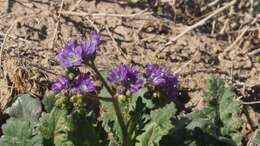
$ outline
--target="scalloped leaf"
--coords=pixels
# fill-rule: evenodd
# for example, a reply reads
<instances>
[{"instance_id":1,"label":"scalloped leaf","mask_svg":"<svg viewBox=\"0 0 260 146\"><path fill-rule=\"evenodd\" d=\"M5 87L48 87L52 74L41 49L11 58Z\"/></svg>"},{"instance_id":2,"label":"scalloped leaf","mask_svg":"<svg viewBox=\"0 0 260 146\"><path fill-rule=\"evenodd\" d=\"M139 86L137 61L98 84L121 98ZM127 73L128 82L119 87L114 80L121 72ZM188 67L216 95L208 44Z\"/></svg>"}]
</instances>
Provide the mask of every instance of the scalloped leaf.
<instances>
[{"instance_id":1,"label":"scalloped leaf","mask_svg":"<svg viewBox=\"0 0 260 146\"><path fill-rule=\"evenodd\" d=\"M222 97L219 103L219 107L220 117L224 125L224 126L222 129L222 134L225 135L232 133L235 133L238 128L242 126L242 121L236 117L234 116L234 112L235 113L239 110L241 105L239 101L235 101L230 98L236 95L235 94L231 89L225 88L224 92L223 93Z\"/></svg>"},{"instance_id":2,"label":"scalloped leaf","mask_svg":"<svg viewBox=\"0 0 260 146\"><path fill-rule=\"evenodd\" d=\"M114 110L113 104L110 102L101 102L101 111L102 109L101 115L99 119L102 123L102 125L107 133L112 134L112 135L109 140L110 140L110 144L108 145L113 145L113 143L118 143L122 142L123 138L122 131L120 127L119 123L117 119L116 114Z\"/></svg>"},{"instance_id":3,"label":"scalloped leaf","mask_svg":"<svg viewBox=\"0 0 260 146\"><path fill-rule=\"evenodd\" d=\"M44 105L44 109L48 112L52 112L50 111L55 107L55 103L56 99L55 97L56 93L50 95L49 96L45 96L42 101L43 105Z\"/></svg>"},{"instance_id":4,"label":"scalloped leaf","mask_svg":"<svg viewBox=\"0 0 260 146\"><path fill-rule=\"evenodd\" d=\"M101 146L105 145L104 143L106 142L104 136L105 138L105 133L100 123L97 122L96 118L94 113L91 112L86 114L81 114L77 113L73 114L72 119L73 126L73 130L70 135L73 142L76 146Z\"/></svg>"},{"instance_id":5,"label":"scalloped leaf","mask_svg":"<svg viewBox=\"0 0 260 146\"><path fill-rule=\"evenodd\" d=\"M187 129L192 130L196 128L197 127L198 127L204 130L205 131L209 132L213 129L209 129L213 123L212 122L212 118L214 118L214 108L210 107L206 107L202 110L197 112L193 112L187 116L191 121L186 127Z\"/></svg>"},{"instance_id":6,"label":"scalloped leaf","mask_svg":"<svg viewBox=\"0 0 260 146\"><path fill-rule=\"evenodd\" d=\"M52 143L47 145L54 145L52 144L59 146L73 146L74 144L70 141L68 137L69 133L71 130L71 122L68 116L67 115L65 110L61 110L56 108L49 113L43 113L41 118L40 119L40 124L39 129L40 133L44 139L50 143Z\"/></svg>"},{"instance_id":7,"label":"scalloped leaf","mask_svg":"<svg viewBox=\"0 0 260 146\"><path fill-rule=\"evenodd\" d=\"M123 140L123 136L122 131L120 127L120 125L117 119L116 114L114 109L113 104L112 102L100 101L101 105L101 114L99 118L99 119L102 123L102 126L106 132L110 135L111 135L109 138L109 145L119 145ZM99 96L104 97L111 97L110 93L109 93L105 87L103 87L100 92L99 95Z\"/></svg>"},{"instance_id":8,"label":"scalloped leaf","mask_svg":"<svg viewBox=\"0 0 260 146\"><path fill-rule=\"evenodd\" d=\"M33 135L33 131L30 125L30 122L28 121L23 121L12 118L11 118L2 126L3 134L0 139L0 145L3 146L42 146L42 137L38 135Z\"/></svg>"},{"instance_id":9,"label":"scalloped leaf","mask_svg":"<svg viewBox=\"0 0 260 146\"><path fill-rule=\"evenodd\" d=\"M139 97L141 97L142 101L145 105L147 108L151 109L155 107L154 103L150 100L145 98L144 96L146 92L147 94L148 90L148 89L144 87L144 88L139 89L137 92L132 95L131 104L131 110L134 110L136 108L136 104L138 103L136 103Z\"/></svg>"},{"instance_id":10,"label":"scalloped leaf","mask_svg":"<svg viewBox=\"0 0 260 146\"><path fill-rule=\"evenodd\" d=\"M257 131L256 135L255 135L253 140L252 141L251 145L254 146L260 146L260 132L258 128L257 130L256 133Z\"/></svg>"},{"instance_id":11,"label":"scalloped leaf","mask_svg":"<svg viewBox=\"0 0 260 146\"><path fill-rule=\"evenodd\" d=\"M204 92L204 96L208 103L208 106L196 113L194 112L188 115L192 121L187 125L188 130L189 129L193 129L197 127L208 133L212 135L224 136L231 136L233 141L234 140L238 143L242 142L240 137L237 133L237 129L241 127L242 125L241 119L240 119L234 114L240 110L241 103L238 101L233 100L232 97L236 95L235 94L230 88L226 88L225 85L224 80L215 77L211 77L208 81L208 90ZM218 118L216 113L219 113L219 117L221 122L221 124L217 124L215 123L217 118ZM217 133L218 129L222 133L219 135Z\"/></svg>"},{"instance_id":12,"label":"scalloped leaf","mask_svg":"<svg viewBox=\"0 0 260 146\"><path fill-rule=\"evenodd\" d=\"M39 116L40 117L42 109L41 103L39 99L34 98L29 95L21 95L23 96L19 96L12 105L12 106L6 109L5 112L6 113L17 120L25 121L29 121L33 127L38 121Z\"/></svg>"},{"instance_id":13,"label":"scalloped leaf","mask_svg":"<svg viewBox=\"0 0 260 146\"><path fill-rule=\"evenodd\" d=\"M255 15L256 15L260 13L260 0L254 0L253 3L252 9L253 7L252 11L253 9L252 13Z\"/></svg>"},{"instance_id":14,"label":"scalloped leaf","mask_svg":"<svg viewBox=\"0 0 260 146\"><path fill-rule=\"evenodd\" d=\"M173 102L169 104L168 103L165 107L161 108L151 111L150 117L150 121L146 124L143 130L145 131L140 135L138 136L137 137L138 142L137 142L136 146L158 146L161 139L163 136L168 134L170 129L171 129L175 126L173 125L172 124L171 119L177 111Z\"/></svg>"}]
</instances>

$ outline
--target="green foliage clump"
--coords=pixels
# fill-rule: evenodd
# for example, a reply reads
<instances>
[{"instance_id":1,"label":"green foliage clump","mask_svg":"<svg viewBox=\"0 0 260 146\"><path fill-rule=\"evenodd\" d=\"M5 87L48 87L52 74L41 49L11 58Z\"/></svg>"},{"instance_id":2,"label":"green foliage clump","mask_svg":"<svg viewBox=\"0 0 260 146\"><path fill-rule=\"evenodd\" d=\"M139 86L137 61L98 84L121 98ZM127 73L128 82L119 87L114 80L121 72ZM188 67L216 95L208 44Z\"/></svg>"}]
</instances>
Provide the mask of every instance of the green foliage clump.
<instances>
[{"instance_id":1,"label":"green foliage clump","mask_svg":"<svg viewBox=\"0 0 260 146\"><path fill-rule=\"evenodd\" d=\"M41 136L33 134L33 130L31 127L30 123L27 121L22 121L17 119L11 118L2 126L3 134L0 139L0 145L3 146L42 146L42 140Z\"/></svg>"},{"instance_id":2,"label":"green foliage clump","mask_svg":"<svg viewBox=\"0 0 260 146\"><path fill-rule=\"evenodd\" d=\"M142 87L138 92L127 95L128 94L117 95L118 97L122 96L119 101L119 107L122 112L125 123L127 127L129 146L160 146L172 145L187 146L216 146L220 145L227 146L241 144L241 138L239 134L239 129L242 125L242 122L237 115L241 108L241 103L233 98L235 94L230 88L226 87L224 81L219 78L213 77L208 80L208 88L204 93L204 99L207 104L203 109L186 114L177 110L174 102L158 103L158 99L154 100L153 95L148 88ZM124 136L114 109L111 100L100 100L97 104L99 110L91 110L75 112L71 112L55 104L57 99L55 94L44 97L41 105L41 101L28 95L23 95L17 98L15 102L5 112L11 117L2 127L3 134L0 139L0 145L7 146L101 146L106 145L113 146L118 146L123 144ZM113 99L105 87L102 88L97 96ZM260 138L259 133L256 133L251 143L257 146Z\"/></svg>"},{"instance_id":3,"label":"green foliage clump","mask_svg":"<svg viewBox=\"0 0 260 146\"><path fill-rule=\"evenodd\" d=\"M0 145L3 146L42 146L42 140L41 136L37 133L35 128L38 122L38 118L40 117L41 111L42 110L40 101L31 97L31 96L27 95L23 95L19 97L18 97L11 107L7 108L5 112L11 117L11 118L7 120L7 121L2 127L3 134L0 139Z\"/></svg>"},{"instance_id":4,"label":"green foliage clump","mask_svg":"<svg viewBox=\"0 0 260 146\"><path fill-rule=\"evenodd\" d=\"M172 103L171 103L162 108L157 109L152 111L151 112L148 118L149 120L145 125L144 129L143 127L144 132L140 135L137 137L137 141L136 146L154 146L159 145L159 143L162 137L168 134L168 132L175 126L173 125L172 124L171 119L177 111L174 104Z\"/></svg>"},{"instance_id":5,"label":"green foliage clump","mask_svg":"<svg viewBox=\"0 0 260 146\"><path fill-rule=\"evenodd\" d=\"M71 120L67 117L66 112L65 110L55 109L54 109L49 113L43 113L39 123L39 132L45 141L45 143L48 143L48 145L56 145L73 146L73 144L72 142L68 140L68 135L70 130L71 132L71 121L68 120Z\"/></svg>"},{"instance_id":6,"label":"green foliage clump","mask_svg":"<svg viewBox=\"0 0 260 146\"><path fill-rule=\"evenodd\" d=\"M259 14L260 12L260 0L253 0L252 7L251 5L252 9L252 13L255 15Z\"/></svg>"},{"instance_id":7,"label":"green foliage clump","mask_svg":"<svg viewBox=\"0 0 260 146\"><path fill-rule=\"evenodd\" d=\"M191 113L187 116L192 120L187 126L188 129L193 129L200 128L203 132L207 133L214 138L219 141L226 143L230 145L236 145L235 142L240 143L241 139L238 133L238 129L240 128L242 123L240 117L236 117L235 113L238 112L241 106L240 102L232 99L233 96L235 96L234 92L229 88L225 87L225 84L223 80L215 77L213 77L208 80L208 90L204 92L204 97L208 104L200 111Z\"/></svg>"}]
</instances>

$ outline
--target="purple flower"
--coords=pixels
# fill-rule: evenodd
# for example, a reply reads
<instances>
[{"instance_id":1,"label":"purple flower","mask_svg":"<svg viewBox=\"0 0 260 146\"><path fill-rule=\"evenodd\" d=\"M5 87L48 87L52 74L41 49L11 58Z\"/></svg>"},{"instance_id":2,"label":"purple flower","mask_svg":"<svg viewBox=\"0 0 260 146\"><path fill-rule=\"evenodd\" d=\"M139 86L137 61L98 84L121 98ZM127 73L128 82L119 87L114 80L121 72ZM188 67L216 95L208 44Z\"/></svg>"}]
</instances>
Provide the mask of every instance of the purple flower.
<instances>
[{"instance_id":1,"label":"purple flower","mask_svg":"<svg viewBox=\"0 0 260 146\"><path fill-rule=\"evenodd\" d=\"M144 75L145 78L147 78L148 82L153 86L156 88L164 89L163 90L164 94L167 96L171 97L175 97L176 96L178 92L177 83L178 82L177 79L176 75L172 73L163 66L156 64L146 64L146 71Z\"/></svg>"},{"instance_id":2,"label":"purple flower","mask_svg":"<svg viewBox=\"0 0 260 146\"><path fill-rule=\"evenodd\" d=\"M82 47L80 46L74 41L75 42L69 42L66 44L65 45L63 49L59 52L58 57L60 63L63 67L67 69L72 67L80 65L82 62Z\"/></svg>"},{"instance_id":3,"label":"purple flower","mask_svg":"<svg viewBox=\"0 0 260 146\"><path fill-rule=\"evenodd\" d=\"M92 31L89 36L89 39L86 40L81 42L81 45L83 52L84 57L91 57L96 51L97 49L98 51L98 46L101 42L101 39L99 35L94 31Z\"/></svg>"},{"instance_id":4,"label":"purple flower","mask_svg":"<svg viewBox=\"0 0 260 146\"><path fill-rule=\"evenodd\" d=\"M133 93L138 91L141 86L143 82L143 80L139 78L137 70L135 69L133 65L127 65L121 64L113 68L109 68L108 71L108 75L109 73L107 80L117 85L118 85L117 92L119 93L123 93L127 91L129 91Z\"/></svg>"},{"instance_id":5,"label":"purple flower","mask_svg":"<svg viewBox=\"0 0 260 146\"><path fill-rule=\"evenodd\" d=\"M59 75L56 79L56 81L52 84L51 89L52 90L56 92L60 92L61 91L67 87L69 83L69 79L66 77L62 75Z\"/></svg>"},{"instance_id":6,"label":"purple flower","mask_svg":"<svg viewBox=\"0 0 260 146\"><path fill-rule=\"evenodd\" d=\"M83 94L87 93L92 92L96 89L95 88L93 85L93 81L94 82L91 77L90 75L85 73L86 74L79 74L75 77L73 82L74 84L73 92L77 92Z\"/></svg>"}]
</instances>

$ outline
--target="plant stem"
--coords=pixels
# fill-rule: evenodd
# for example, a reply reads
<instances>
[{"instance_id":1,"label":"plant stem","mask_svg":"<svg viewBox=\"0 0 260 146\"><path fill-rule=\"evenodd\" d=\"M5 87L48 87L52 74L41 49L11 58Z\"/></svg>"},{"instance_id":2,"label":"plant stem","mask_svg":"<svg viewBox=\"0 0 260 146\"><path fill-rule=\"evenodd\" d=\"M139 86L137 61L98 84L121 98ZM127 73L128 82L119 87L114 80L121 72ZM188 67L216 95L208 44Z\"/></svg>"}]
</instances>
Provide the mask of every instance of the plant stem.
<instances>
[{"instance_id":1,"label":"plant stem","mask_svg":"<svg viewBox=\"0 0 260 146\"><path fill-rule=\"evenodd\" d=\"M223 142L230 145L231 146L237 146L237 144L233 141L230 139L223 136L219 136L213 135L212 136L219 141Z\"/></svg>"},{"instance_id":2,"label":"plant stem","mask_svg":"<svg viewBox=\"0 0 260 146\"><path fill-rule=\"evenodd\" d=\"M95 63L92 61L90 65L90 66L94 71L103 83L105 87L111 96L112 97L112 101L116 115L123 134L123 146L129 146L129 139L126 125L123 118L122 113L120 109L119 103L116 96L115 95L114 91L110 88L106 81L103 77L99 72L96 66L95 67Z\"/></svg>"},{"instance_id":3,"label":"plant stem","mask_svg":"<svg viewBox=\"0 0 260 146\"><path fill-rule=\"evenodd\" d=\"M89 99L97 100L101 100L109 102L112 102L112 98L108 97L104 97L92 95L90 94L86 94L85 97Z\"/></svg>"},{"instance_id":4,"label":"plant stem","mask_svg":"<svg viewBox=\"0 0 260 146\"><path fill-rule=\"evenodd\" d=\"M220 130L222 126L222 122L220 116L219 101L219 97L213 97L213 101L215 109L215 117L214 121L215 125L216 125L215 130L216 135L221 136L221 130Z\"/></svg>"}]
</instances>

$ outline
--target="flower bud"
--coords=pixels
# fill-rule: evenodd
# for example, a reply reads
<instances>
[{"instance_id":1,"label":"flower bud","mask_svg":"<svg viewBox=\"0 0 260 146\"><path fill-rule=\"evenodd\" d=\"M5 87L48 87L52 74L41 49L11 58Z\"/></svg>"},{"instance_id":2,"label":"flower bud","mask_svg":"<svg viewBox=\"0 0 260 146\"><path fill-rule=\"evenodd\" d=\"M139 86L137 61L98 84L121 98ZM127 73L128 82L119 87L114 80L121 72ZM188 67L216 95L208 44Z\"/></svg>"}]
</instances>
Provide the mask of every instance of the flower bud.
<instances>
[{"instance_id":1,"label":"flower bud","mask_svg":"<svg viewBox=\"0 0 260 146\"><path fill-rule=\"evenodd\" d=\"M131 97L132 93L131 95L131 91L127 90L126 94L125 92L126 96L127 97Z\"/></svg>"},{"instance_id":2,"label":"flower bud","mask_svg":"<svg viewBox=\"0 0 260 146\"><path fill-rule=\"evenodd\" d=\"M118 95L118 98L120 102L122 102L126 100L126 96L122 94Z\"/></svg>"},{"instance_id":3,"label":"flower bud","mask_svg":"<svg viewBox=\"0 0 260 146\"><path fill-rule=\"evenodd\" d=\"M65 108L65 106L68 101L68 97L63 95L61 96L59 96L56 101L55 103L58 107Z\"/></svg>"},{"instance_id":4,"label":"flower bud","mask_svg":"<svg viewBox=\"0 0 260 146\"><path fill-rule=\"evenodd\" d=\"M65 76L72 80L75 76L77 71L73 70L68 70L65 72Z\"/></svg>"},{"instance_id":5,"label":"flower bud","mask_svg":"<svg viewBox=\"0 0 260 146\"><path fill-rule=\"evenodd\" d=\"M153 97L158 98L159 98L160 94L159 92L154 92L153 95Z\"/></svg>"},{"instance_id":6,"label":"flower bud","mask_svg":"<svg viewBox=\"0 0 260 146\"><path fill-rule=\"evenodd\" d=\"M77 95L73 95L70 99L70 103L71 102L74 104L81 104L82 102L82 95L78 94Z\"/></svg>"}]
</instances>

